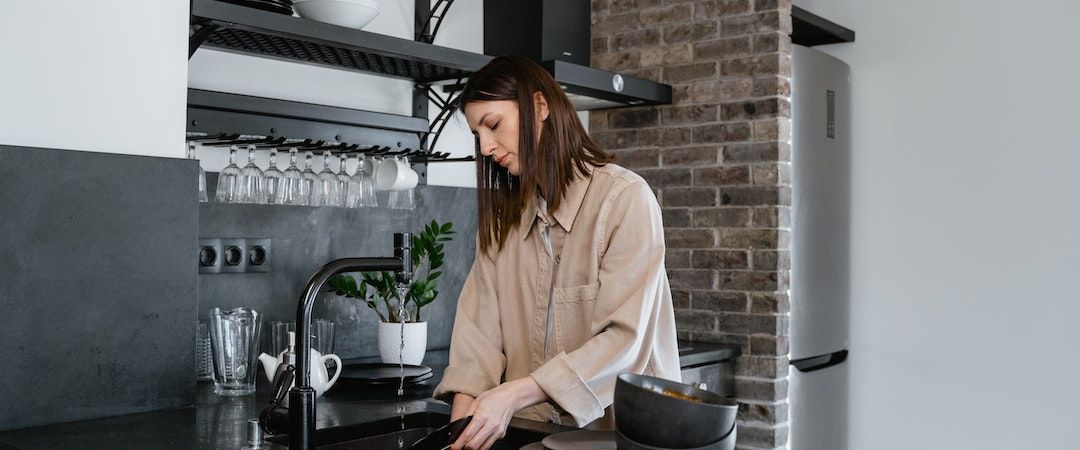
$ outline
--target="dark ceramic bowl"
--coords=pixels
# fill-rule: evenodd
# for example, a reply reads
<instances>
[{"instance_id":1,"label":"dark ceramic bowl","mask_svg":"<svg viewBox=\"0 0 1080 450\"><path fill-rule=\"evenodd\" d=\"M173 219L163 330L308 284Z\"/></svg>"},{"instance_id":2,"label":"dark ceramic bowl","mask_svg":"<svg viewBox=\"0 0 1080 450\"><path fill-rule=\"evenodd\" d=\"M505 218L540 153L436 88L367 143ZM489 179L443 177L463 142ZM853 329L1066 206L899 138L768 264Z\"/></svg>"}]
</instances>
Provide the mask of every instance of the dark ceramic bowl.
<instances>
[{"instance_id":1,"label":"dark ceramic bowl","mask_svg":"<svg viewBox=\"0 0 1080 450\"><path fill-rule=\"evenodd\" d=\"M664 448L683 449L701 447L718 442L732 430L735 423L738 409L737 403L718 394L677 382L649 376L626 373L618 376L614 396L614 412L617 430L627 438L642 445ZM676 396L694 398L690 400Z\"/></svg>"},{"instance_id":2,"label":"dark ceramic bowl","mask_svg":"<svg viewBox=\"0 0 1080 450\"><path fill-rule=\"evenodd\" d=\"M723 438L719 441L714 443L690 449L679 449L682 450L734 450L737 437L736 427L734 424L732 430ZM635 441L627 437L616 429L616 443L618 450L672 450L663 448L646 445Z\"/></svg>"}]
</instances>

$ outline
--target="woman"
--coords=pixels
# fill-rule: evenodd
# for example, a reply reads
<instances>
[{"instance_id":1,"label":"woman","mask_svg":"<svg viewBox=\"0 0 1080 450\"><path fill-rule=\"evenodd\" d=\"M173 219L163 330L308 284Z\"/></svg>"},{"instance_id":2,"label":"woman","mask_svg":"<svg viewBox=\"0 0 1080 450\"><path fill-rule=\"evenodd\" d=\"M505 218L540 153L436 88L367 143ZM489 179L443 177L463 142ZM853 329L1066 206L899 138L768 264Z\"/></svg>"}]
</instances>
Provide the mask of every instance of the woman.
<instances>
[{"instance_id":1,"label":"woman","mask_svg":"<svg viewBox=\"0 0 1080 450\"><path fill-rule=\"evenodd\" d=\"M649 186L639 176L615 164L586 134L570 102L557 83L539 65L520 57L498 57L472 76L461 96L464 114L478 144L478 222L477 255L459 298L451 344L449 365L434 397L452 403L452 420L470 415L474 417L452 449L487 449L504 434L511 416L589 428L614 428L611 407L617 374L633 372L680 380L673 308L664 264L665 250L660 208Z\"/></svg>"}]
</instances>

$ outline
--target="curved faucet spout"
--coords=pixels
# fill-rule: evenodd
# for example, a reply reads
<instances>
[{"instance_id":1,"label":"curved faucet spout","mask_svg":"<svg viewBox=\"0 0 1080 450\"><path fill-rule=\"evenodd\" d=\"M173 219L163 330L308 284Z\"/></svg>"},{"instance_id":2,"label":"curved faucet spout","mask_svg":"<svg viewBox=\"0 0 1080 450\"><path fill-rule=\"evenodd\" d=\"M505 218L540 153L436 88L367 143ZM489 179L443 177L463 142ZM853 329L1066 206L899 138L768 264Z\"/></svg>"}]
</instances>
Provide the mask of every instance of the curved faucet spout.
<instances>
[{"instance_id":1,"label":"curved faucet spout","mask_svg":"<svg viewBox=\"0 0 1080 450\"><path fill-rule=\"evenodd\" d=\"M412 233L394 233L394 257L382 258L345 258L332 261L323 266L312 276L300 296L297 312L296 331L296 384L290 391L289 421L290 425L289 440L289 449L314 449L315 415L314 390L310 388L311 350L311 318L314 302L328 280L336 274L347 272L386 271L395 271L398 283L410 283L413 275L412 258Z\"/></svg>"}]
</instances>

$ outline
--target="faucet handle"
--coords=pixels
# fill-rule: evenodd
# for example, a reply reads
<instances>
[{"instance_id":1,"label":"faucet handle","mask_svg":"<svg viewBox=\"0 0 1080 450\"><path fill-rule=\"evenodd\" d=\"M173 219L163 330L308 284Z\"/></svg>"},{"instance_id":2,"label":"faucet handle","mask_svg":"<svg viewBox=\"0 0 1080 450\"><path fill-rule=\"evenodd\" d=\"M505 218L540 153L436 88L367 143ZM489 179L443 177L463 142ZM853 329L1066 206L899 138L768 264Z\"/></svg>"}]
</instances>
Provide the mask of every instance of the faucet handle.
<instances>
[{"instance_id":1,"label":"faucet handle","mask_svg":"<svg viewBox=\"0 0 1080 450\"><path fill-rule=\"evenodd\" d=\"M278 365L277 369L275 373L272 391L271 403L280 405L285 398L295 379L295 366L291 364L283 363Z\"/></svg>"}]
</instances>

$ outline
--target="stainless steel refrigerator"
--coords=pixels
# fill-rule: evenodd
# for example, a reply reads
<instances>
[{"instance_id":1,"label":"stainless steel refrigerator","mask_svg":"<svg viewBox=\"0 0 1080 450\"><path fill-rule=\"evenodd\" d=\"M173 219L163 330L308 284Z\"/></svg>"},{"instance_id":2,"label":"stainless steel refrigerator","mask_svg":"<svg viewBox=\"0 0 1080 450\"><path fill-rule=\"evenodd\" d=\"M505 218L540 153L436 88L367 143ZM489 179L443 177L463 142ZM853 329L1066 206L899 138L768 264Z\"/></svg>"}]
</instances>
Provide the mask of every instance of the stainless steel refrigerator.
<instances>
[{"instance_id":1,"label":"stainless steel refrigerator","mask_svg":"<svg viewBox=\"0 0 1080 450\"><path fill-rule=\"evenodd\" d=\"M849 337L849 309L850 125L850 70L845 62L814 49L795 45L792 58L792 141L791 162L792 214L790 348L791 369L789 375L790 449L795 450L843 450L847 448L848 369L846 362Z\"/></svg>"}]
</instances>

